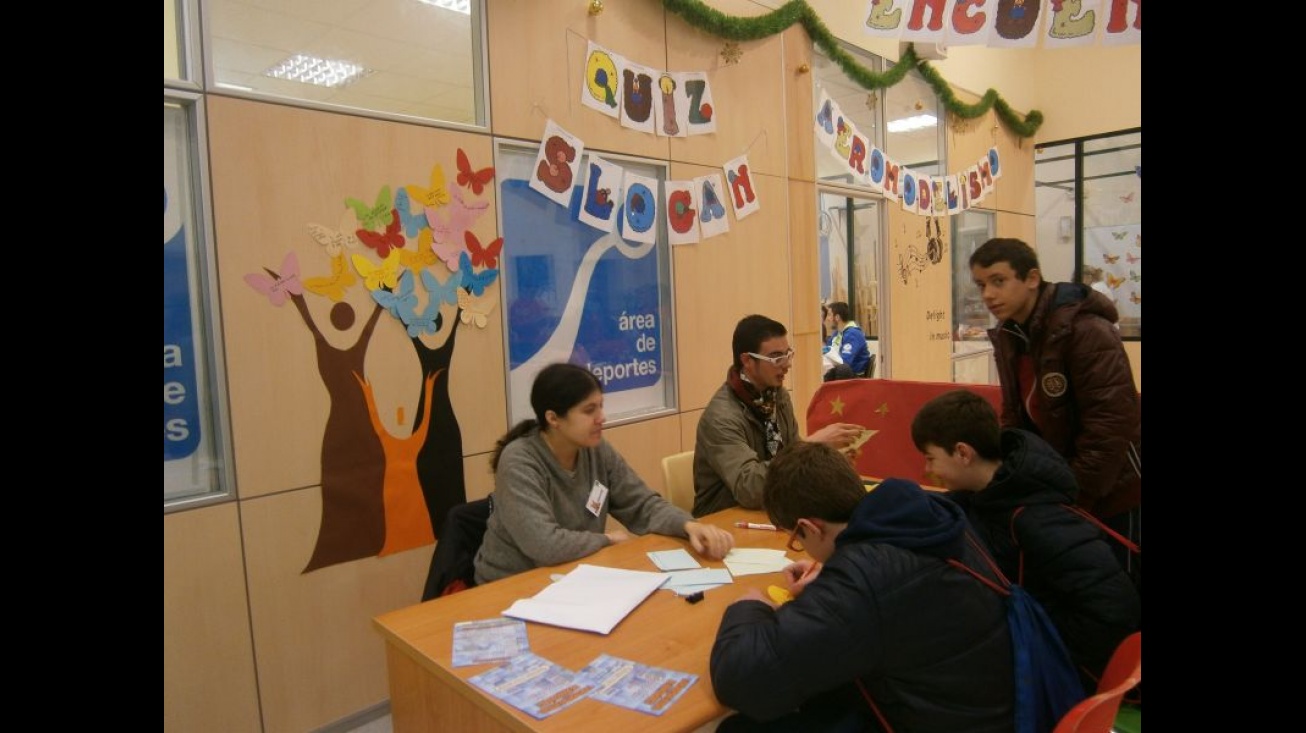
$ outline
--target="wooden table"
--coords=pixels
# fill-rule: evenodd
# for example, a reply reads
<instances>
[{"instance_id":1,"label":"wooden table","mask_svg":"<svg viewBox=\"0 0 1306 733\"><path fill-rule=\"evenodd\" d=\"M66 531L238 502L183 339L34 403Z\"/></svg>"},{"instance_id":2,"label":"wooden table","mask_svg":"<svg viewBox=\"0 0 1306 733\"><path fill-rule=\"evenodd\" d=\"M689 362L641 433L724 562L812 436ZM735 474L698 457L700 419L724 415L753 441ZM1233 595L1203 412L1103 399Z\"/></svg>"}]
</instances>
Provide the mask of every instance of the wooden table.
<instances>
[{"instance_id":1,"label":"wooden table","mask_svg":"<svg viewBox=\"0 0 1306 733\"><path fill-rule=\"evenodd\" d=\"M527 622L531 652L577 672L602 653L650 665L698 675L698 679L677 702L658 717L587 698L541 721L493 698L465 680L495 667L495 663L452 668L452 627L456 622L494 618L518 599L532 596L551 583L550 574L568 572L580 563L657 572L646 552L684 547L705 567L725 567L721 562L707 560L694 553L687 540L648 534L605 549L578 561L534 570L376 617L373 625L385 639L394 730L398 733L430 732L459 733L489 731L690 731L728 712L715 698L708 671L709 655L724 609L748 588L784 584L779 573L748 575L706 593L703 601L692 605L668 590L657 590L606 636ZM732 508L701 519L733 533L736 547L783 549L789 536L784 532L734 528L734 521L768 522L764 512Z\"/></svg>"}]
</instances>

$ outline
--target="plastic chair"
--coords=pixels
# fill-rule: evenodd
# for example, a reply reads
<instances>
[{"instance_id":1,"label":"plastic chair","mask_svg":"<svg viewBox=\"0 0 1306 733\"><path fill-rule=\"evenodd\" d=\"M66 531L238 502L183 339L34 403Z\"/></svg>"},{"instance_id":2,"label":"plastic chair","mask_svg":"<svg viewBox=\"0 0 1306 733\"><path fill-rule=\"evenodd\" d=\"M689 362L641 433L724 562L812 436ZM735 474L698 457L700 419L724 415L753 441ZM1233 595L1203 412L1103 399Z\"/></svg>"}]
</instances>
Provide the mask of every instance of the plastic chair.
<instances>
[{"instance_id":1,"label":"plastic chair","mask_svg":"<svg viewBox=\"0 0 1306 733\"><path fill-rule=\"evenodd\" d=\"M1097 694L1087 698L1071 709L1058 723L1052 733L1111 733L1124 696L1141 681L1141 632L1137 632L1124 639L1114 652L1099 682Z\"/></svg>"},{"instance_id":2,"label":"plastic chair","mask_svg":"<svg viewBox=\"0 0 1306 733\"><path fill-rule=\"evenodd\" d=\"M662 468L669 501L674 505L692 513L695 497L693 471L693 450L667 456L662 459Z\"/></svg>"}]
</instances>

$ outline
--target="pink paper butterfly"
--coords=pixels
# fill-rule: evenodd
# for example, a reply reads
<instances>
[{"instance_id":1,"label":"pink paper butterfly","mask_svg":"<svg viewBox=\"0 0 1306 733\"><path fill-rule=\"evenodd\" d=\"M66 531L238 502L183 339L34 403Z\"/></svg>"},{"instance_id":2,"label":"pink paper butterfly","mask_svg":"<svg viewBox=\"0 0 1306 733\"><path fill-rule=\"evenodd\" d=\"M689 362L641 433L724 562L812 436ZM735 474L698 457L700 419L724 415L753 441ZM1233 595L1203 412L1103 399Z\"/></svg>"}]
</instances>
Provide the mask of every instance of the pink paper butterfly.
<instances>
[{"instance_id":1,"label":"pink paper butterfly","mask_svg":"<svg viewBox=\"0 0 1306 733\"><path fill-rule=\"evenodd\" d=\"M244 280L254 289L268 298L272 305L279 307L285 304L290 295L303 295L303 285L300 279L300 268L296 253L292 251L287 253L283 261L280 274L264 267L266 274L260 273L252 273L244 275Z\"/></svg>"},{"instance_id":2,"label":"pink paper butterfly","mask_svg":"<svg viewBox=\"0 0 1306 733\"><path fill-rule=\"evenodd\" d=\"M437 209L425 209L432 233L432 249L451 271L457 271L459 267L459 254L464 251L465 232L488 210L489 202L485 200L468 205L463 198L460 189L452 186L449 190L452 200L448 205ZM447 212L446 218L441 212Z\"/></svg>"}]
</instances>

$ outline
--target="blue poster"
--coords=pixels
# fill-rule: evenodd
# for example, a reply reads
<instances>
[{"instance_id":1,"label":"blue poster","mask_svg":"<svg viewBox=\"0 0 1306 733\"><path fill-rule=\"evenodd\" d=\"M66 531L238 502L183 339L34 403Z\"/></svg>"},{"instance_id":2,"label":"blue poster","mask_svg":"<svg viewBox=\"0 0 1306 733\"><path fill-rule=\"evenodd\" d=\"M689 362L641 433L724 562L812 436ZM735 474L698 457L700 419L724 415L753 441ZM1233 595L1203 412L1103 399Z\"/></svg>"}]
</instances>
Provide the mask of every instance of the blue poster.
<instances>
[{"instance_id":1,"label":"blue poster","mask_svg":"<svg viewBox=\"0 0 1306 733\"><path fill-rule=\"evenodd\" d=\"M177 203L169 200L169 193L165 180L164 199L164 447L164 462L188 457L198 448L201 432L196 373L195 340L192 324L192 310L185 230L176 211L169 213L169 206L176 207Z\"/></svg>"},{"instance_id":2,"label":"blue poster","mask_svg":"<svg viewBox=\"0 0 1306 733\"><path fill-rule=\"evenodd\" d=\"M622 239L620 223L615 233L605 233L578 220L582 188L575 185L569 207L563 207L528 187L528 180L512 176L511 166L501 166L500 206L504 239L503 283L505 292L512 421L531 416L528 393L535 374L550 362L567 361L588 368L602 383L609 415L667 407L664 385L663 295L658 243L637 243Z\"/></svg>"}]
</instances>

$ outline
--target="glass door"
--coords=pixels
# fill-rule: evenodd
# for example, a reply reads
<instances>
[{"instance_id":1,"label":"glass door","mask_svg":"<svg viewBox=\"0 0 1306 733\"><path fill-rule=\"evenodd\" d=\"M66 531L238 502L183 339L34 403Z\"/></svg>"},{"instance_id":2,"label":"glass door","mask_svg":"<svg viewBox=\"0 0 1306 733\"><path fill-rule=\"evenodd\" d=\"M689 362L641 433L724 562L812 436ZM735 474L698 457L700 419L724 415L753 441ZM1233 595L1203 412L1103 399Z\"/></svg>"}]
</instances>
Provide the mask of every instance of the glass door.
<instances>
[{"instance_id":1,"label":"glass door","mask_svg":"<svg viewBox=\"0 0 1306 733\"><path fill-rule=\"evenodd\" d=\"M819 292L822 305L841 301L848 304L856 322L866 336L872 360L867 377L885 377L886 345L880 336L886 332L881 297L882 248L881 227L882 199L848 193L823 190L818 193L818 234L821 281ZM827 341L830 334L823 332L822 339Z\"/></svg>"}]
</instances>

